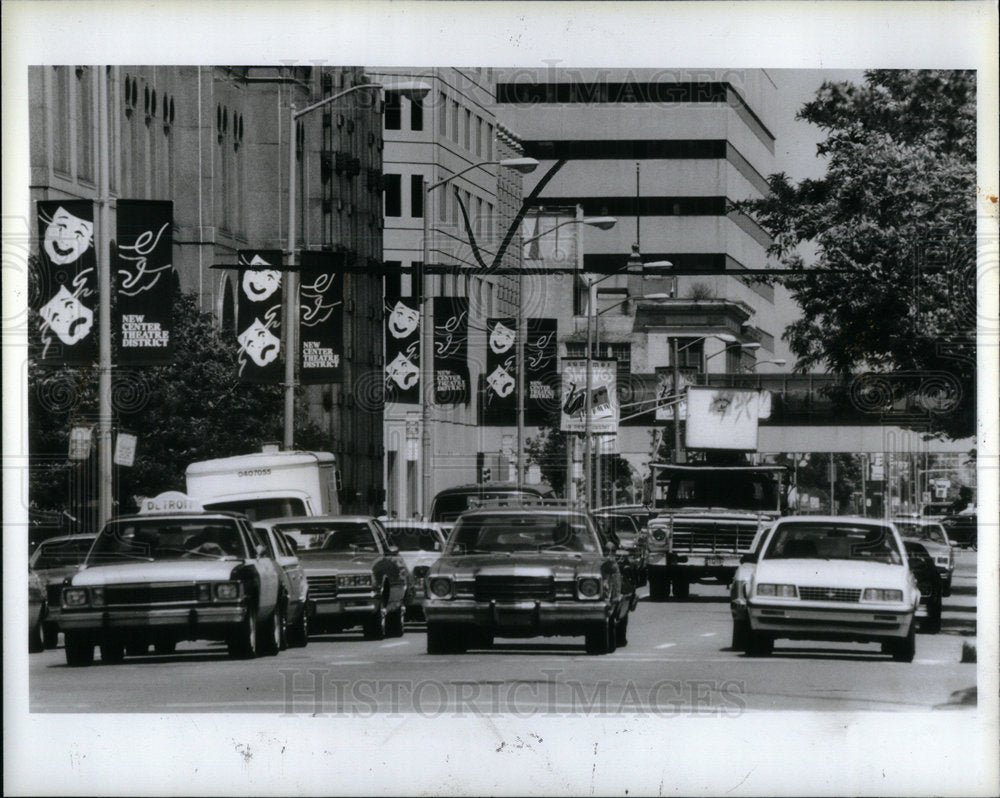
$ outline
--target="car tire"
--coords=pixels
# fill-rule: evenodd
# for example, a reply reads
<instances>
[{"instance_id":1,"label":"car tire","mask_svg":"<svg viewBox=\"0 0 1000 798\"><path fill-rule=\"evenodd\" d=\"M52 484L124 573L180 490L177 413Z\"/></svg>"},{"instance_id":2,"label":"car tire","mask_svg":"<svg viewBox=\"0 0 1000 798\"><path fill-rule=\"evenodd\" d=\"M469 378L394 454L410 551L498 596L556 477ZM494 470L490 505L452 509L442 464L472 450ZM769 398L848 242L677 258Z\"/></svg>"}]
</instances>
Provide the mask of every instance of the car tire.
<instances>
[{"instance_id":1,"label":"car tire","mask_svg":"<svg viewBox=\"0 0 1000 798\"><path fill-rule=\"evenodd\" d=\"M774 642L773 638L766 634L748 629L748 636L746 650L748 656L755 657L763 657L770 656L773 652Z\"/></svg>"},{"instance_id":2,"label":"car tire","mask_svg":"<svg viewBox=\"0 0 1000 798\"><path fill-rule=\"evenodd\" d=\"M927 611L927 616L922 621L920 627L921 632L929 634L937 634L941 631L942 621L942 607L940 597L935 597L928 602Z\"/></svg>"},{"instance_id":3,"label":"car tire","mask_svg":"<svg viewBox=\"0 0 1000 798\"><path fill-rule=\"evenodd\" d=\"M404 608L401 606L393 612L388 614L386 620L386 637L393 638L403 637L404 633Z\"/></svg>"},{"instance_id":4,"label":"car tire","mask_svg":"<svg viewBox=\"0 0 1000 798\"><path fill-rule=\"evenodd\" d=\"M688 598L690 593L690 583L685 576L675 576L672 580L672 592L675 599L680 600L684 600Z\"/></svg>"},{"instance_id":5,"label":"car tire","mask_svg":"<svg viewBox=\"0 0 1000 798\"><path fill-rule=\"evenodd\" d=\"M382 640L386 637L388 612L384 602L380 602L378 609L374 614L364 621L363 626L363 636L365 640L377 641Z\"/></svg>"},{"instance_id":6,"label":"car tire","mask_svg":"<svg viewBox=\"0 0 1000 798\"><path fill-rule=\"evenodd\" d=\"M670 581L666 576L654 573L650 573L648 577L649 591L650 600L658 602L666 601L669 596L670 588Z\"/></svg>"},{"instance_id":7,"label":"car tire","mask_svg":"<svg viewBox=\"0 0 1000 798\"><path fill-rule=\"evenodd\" d=\"M942 580L942 597L950 597L952 594L952 575L950 574L946 578Z\"/></svg>"},{"instance_id":8,"label":"car tire","mask_svg":"<svg viewBox=\"0 0 1000 798\"><path fill-rule=\"evenodd\" d=\"M308 640L308 602L305 602L302 607L298 619L287 628L287 640L289 647L299 648L307 646Z\"/></svg>"},{"instance_id":9,"label":"car tire","mask_svg":"<svg viewBox=\"0 0 1000 798\"><path fill-rule=\"evenodd\" d=\"M618 621L615 627L615 638L616 646L623 648L628 645L628 639L627 635L629 619L627 614L624 619Z\"/></svg>"},{"instance_id":10,"label":"car tire","mask_svg":"<svg viewBox=\"0 0 1000 798\"><path fill-rule=\"evenodd\" d=\"M42 628L43 642L45 649L54 649L58 647L59 628L57 623L53 622L45 622Z\"/></svg>"},{"instance_id":11,"label":"car tire","mask_svg":"<svg viewBox=\"0 0 1000 798\"><path fill-rule=\"evenodd\" d=\"M427 654L436 655L462 652L465 646L459 643L456 629L447 625L436 623L427 623Z\"/></svg>"},{"instance_id":12,"label":"car tire","mask_svg":"<svg viewBox=\"0 0 1000 798\"><path fill-rule=\"evenodd\" d=\"M100 644L101 662L109 664L117 664L122 662L125 657L125 646L123 642L119 641L109 641Z\"/></svg>"},{"instance_id":13,"label":"car tire","mask_svg":"<svg viewBox=\"0 0 1000 798\"><path fill-rule=\"evenodd\" d=\"M67 665L73 667L89 666L94 662L94 646L93 641L84 635L79 633L68 632L64 634L65 642L65 653Z\"/></svg>"},{"instance_id":14,"label":"car tire","mask_svg":"<svg viewBox=\"0 0 1000 798\"><path fill-rule=\"evenodd\" d=\"M747 652L751 631L749 626L749 622L745 619L734 619L731 642L731 650Z\"/></svg>"},{"instance_id":15,"label":"car tire","mask_svg":"<svg viewBox=\"0 0 1000 798\"><path fill-rule=\"evenodd\" d=\"M227 645L229 656L242 659L250 659L256 656L258 641L256 607L250 607L247 612L246 617L235 632L228 638Z\"/></svg>"},{"instance_id":16,"label":"car tire","mask_svg":"<svg viewBox=\"0 0 1000 798\"><path fill-rule=\"evenodd\" d=\"M892 641L890 651L893 661L911 663L915 656L915 630L916 622L911 623L910 631L907 636L900 640Z\"/></svg>"},{"instance_id":17,"label":"car tire","mask_svg":"<svg viewBox=\"0 0 1000 798\"><path fill-rule=\"evenodd\" d=\"M43 606L36 623L29 629L28 653L41 653L45 648L43 636L43 620L45 613L45 608Z\"/></svg>"},{"instance_id":18,"label":"car tire","mask_svg":"<svg viewBox=\"0 0 1000 798\"><path fill-rule=\"evenodd\" d=\"M587 653L593 655L602 655L610 653L614 650L611 648L614 632L612 625L608 619L594 624L585 634L585 648Z\"/></svg>"},{"instance_id":19,"label":"car tire","mask_svg":"<svg viewBox=\"0 0 1000 798\"><path fill-rule=\"evenodd\" d=\"M266 656L276 656L282 648L283 639L284 613L282 605L279 599L279 602L271 613L265 626L266 634L260 636L260 645L262 649L259 653Z\"/></svg>"}]
</instances>

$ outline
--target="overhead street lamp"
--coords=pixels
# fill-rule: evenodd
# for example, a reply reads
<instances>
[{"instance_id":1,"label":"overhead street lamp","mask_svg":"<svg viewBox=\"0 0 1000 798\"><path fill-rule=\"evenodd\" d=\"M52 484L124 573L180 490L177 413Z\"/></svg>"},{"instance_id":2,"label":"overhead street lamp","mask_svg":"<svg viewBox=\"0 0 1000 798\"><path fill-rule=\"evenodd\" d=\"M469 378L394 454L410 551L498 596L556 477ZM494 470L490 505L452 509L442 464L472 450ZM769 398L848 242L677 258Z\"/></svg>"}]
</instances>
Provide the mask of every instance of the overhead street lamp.
<instances>
[{"instance_id":1,"label":"overhead street lamp","mask_svg":"<svg viewBox=\"0 0 1000 798\"><path fill-rule=\"evenodd\" d=\"M284 390L284 449L291 450L294 446L294 406L296 379L297 344L296 339L299 314L299 299L298 276L295 270L296 233L296 123L300 118L317 109L355 92L372 89L379 90L385 88L397 91L402 95L418 101L423 99L430 91L430 85L421 81L412 82L408 81L387 86L376 82L358 84L300 109L292 103L289 110L290 123L288 137L289 171L287 255L285 301L285 330L284 334L286 350Z\"/></svg>"},{"instance_id":2,"label":"overhead street lamp","mask_svg":"<svg viewBox=\"0 0 1000 798\"><path fill-rule=\"evenodd\" d=\"M428 295L426 278L430 257L430 218L432 213L430 192L450 182L474 169L492 165L511 169L522 174L528 174L536 169L539 163L535 158L523 157L481 161L473 164L432 184L425 178L423 182L424 199L423 222L422 260L419 281L421 298L420 321L420 350L421 368L423 375L421 389L421 466L422 484L420 513L426 518L429 512L431 500L431 470L432 448L430 425L430 384L433 380L432 343L433 328L430 323L431 310L431 299Z\"/></svg>"}]
</instances>

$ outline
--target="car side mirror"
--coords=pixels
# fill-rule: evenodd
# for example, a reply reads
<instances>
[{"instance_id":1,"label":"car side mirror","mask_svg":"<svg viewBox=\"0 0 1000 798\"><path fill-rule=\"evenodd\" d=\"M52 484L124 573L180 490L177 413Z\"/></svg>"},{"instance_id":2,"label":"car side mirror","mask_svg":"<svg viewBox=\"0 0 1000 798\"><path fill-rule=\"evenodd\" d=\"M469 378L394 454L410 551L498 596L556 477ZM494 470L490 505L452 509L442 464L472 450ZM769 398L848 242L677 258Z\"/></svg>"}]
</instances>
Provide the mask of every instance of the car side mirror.
<instances>
[{"instance_id":1,"label":"car side mirror","mask_svg":"<svg viewBox=\"0 0 1000 798\"><path fill-rule=\"evenodd\" d=\"M267 555L267 551L266 547L262 544L257 544L255 547L256 554L258 558L262 558Z\"/></svg>"},{"instance_id":2,"label":"car side mirror","mask_svg":"<svg viewBox=\"0 0 1000 798\"><path fill-rule=\"evenodd\" d=\"M398 547L393 545L391 545L387 548L389 553L394 555L398 555L400 551Z\"/></svg>"},{"instance_id":3,"label":"car side mirror","mask_svg":"<svg viewBox=\"0 0 1000 798\"><path fill-rule=\"evenodd\" d=\"M758 554L753 552L745 554L740 558L740 563L758 563Z\"/></svg>"}]
</instances>

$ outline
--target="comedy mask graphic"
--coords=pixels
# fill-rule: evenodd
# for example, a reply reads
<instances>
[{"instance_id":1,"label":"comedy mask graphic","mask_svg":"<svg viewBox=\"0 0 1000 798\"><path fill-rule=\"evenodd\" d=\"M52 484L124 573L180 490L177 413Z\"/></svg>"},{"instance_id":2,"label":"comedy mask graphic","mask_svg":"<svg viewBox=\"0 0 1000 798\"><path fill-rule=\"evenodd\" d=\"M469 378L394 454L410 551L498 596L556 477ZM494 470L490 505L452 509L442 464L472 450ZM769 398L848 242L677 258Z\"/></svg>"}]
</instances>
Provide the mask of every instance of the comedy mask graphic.
<instances>
[{"instance_id":1,"label":"comedy mask graphic","mask_svg":"<svg viewBox=\"0 0 1000 798\"><path fill-rule=\"evenodd\" d=\"M417 328L419 321L419 314L418 310L407 306L402 301L398 301L390 312L388 320L388 328L390 333L394 338L401 339L410 336Z\"/></svg>"},{"instance_id":2,"label":"comedy mask graphic","mask_svg":"<svg viewBox=\"0 0 1000 798\"><path fill-rule=\"evenodd\" d=\"M408 390L414 386L417 382L419 374L419 369L407 358L400 352L393 361L386 366L386 376L398 385L402 390Z\"/></svg>"},{"instance_id":3,"label":"comedy mask graphic","mask_svg":"<svg viewBox=\"0 0 1000 798\"><path fill-rule=\"evenodd\" d=\"M273 269L249 269L244 272L242 283L242 288L245 296L255 302L263 301L279 290L281 282L281 272ZM264 266L269 265L258 256L254 256L251 266Z\"/></svg>"},{"instance_id":4,"label":"comedy mask graphic","mask_svg":"<svg viewBox=\"0 0 1000 798\"><path fill-rule=\"evenodd\" d=\"M257 365L263 367L274 361L279 356L280 341L259 319L255 319L253 324L237 337L241 347L241 352L246 352Z\"/></svg>"},{"instance_id":5,"label":"comedy mask graphic","mask_svg":"<svg viewBox=\"0 0 1000 798\"><path fill-rule=\"evenodd\" d=\"M497 354L501 354L509 350L514 343L515 337L515 331L498 322L490 333L489 344L492 351Z\"/></svg>"},{"instance_id":6,"label":"comedy mask graphic","mask_svg":"<svg viewBox=\"0 0 1000 798\"><path fill-rule=\"evenodd\" d=\"M94 315L93 311L81 303L78 298L69 292L65 286L61 286L57 294L38 311L45 322L43 330L50 329L56 334L61 342L68 345L74 345L88 335L92 327ZM46 335L46 350L48 345L48 340Z\"/></svg>"},{"instance_id":7,"label":"comedy mask graphic","mask_svg":"<svg viewBox=\"0 0 1000 798\"><path fill-rule=\"evenodd\" d=\"M79 218L60 207L55 212L45 231L43 246L52 264L57 265L66 265L74 262L89 249L93 241L93 223Z\"/></svg>"},{"instance_id":8,"label":"comedy mask graphic","mask_svg":"<svg viewBox=\"0 0 1000 798\"><path fill-rule=\"evenodd\" d=\"M511 375L505 370L499 366L487 377L488 384L499 397L505 398L511 394L515 387L515 381Z\"/></svg>"}]
</instances>

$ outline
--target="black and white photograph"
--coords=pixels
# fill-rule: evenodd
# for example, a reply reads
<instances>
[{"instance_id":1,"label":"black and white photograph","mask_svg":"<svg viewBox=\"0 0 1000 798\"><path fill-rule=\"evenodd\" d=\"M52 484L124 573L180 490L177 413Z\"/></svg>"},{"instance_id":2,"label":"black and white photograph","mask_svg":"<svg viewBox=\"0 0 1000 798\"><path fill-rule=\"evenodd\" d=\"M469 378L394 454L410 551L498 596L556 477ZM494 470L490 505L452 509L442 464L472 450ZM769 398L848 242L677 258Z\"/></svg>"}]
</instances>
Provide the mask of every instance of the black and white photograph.
<instances>
[{"instance_id":1,"label":"black and white photograph","mask_svg":"<svg viewBox=\"0 0 1000 798\"><path fill-rule=\"evenodd\" d=\"M4 791L13 795L993 795L1000 791L998 615L998 83L995 3L420 2L5 3L3 255Z\"/></svg>"}]
</instances>

